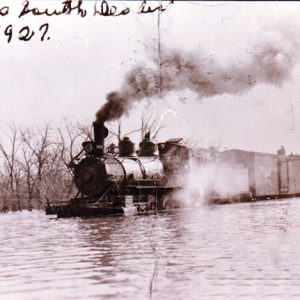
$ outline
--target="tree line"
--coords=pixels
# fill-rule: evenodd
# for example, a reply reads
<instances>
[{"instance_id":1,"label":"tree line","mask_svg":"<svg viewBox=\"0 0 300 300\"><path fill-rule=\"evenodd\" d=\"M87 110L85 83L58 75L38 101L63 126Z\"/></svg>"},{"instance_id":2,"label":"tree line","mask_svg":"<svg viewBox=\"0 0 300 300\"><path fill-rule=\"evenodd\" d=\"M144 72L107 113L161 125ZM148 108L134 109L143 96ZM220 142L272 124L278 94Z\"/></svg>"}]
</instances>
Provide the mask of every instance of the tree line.
<instances>
[{"instance_id":1,"label":"tree line","mask_svg":"<svg viewBox=\"0 0 300 300\"><path fill-rule=\"evenodd\" d=\"M91 127L78 123L74 123L64 120L63 126L55 127L48 124L41 128L26 128L12 124L0 127L0 211L4 212L26 209L30 210L34 208L39 209L43 209L47 201L59 201L68 199L76 194L76 190L72 180L72 171L67 165L72 161L81 148L81 144L84 140L91 139Z\"/></svg>"}]
</instances>

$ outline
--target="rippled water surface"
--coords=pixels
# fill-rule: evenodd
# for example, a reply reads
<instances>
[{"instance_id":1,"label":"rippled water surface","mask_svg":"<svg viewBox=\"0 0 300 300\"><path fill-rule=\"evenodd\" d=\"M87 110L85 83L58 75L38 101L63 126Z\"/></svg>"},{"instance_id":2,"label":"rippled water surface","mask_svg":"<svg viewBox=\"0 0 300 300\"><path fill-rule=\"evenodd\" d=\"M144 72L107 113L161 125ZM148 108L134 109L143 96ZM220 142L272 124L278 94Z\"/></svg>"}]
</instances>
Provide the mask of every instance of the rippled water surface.
<instances>
[{"instance_id":1,"label":"rippled water surface","mask_svg":"<svg viewBox=\"0 0 300 300\"><path fill-rule=\"evenodd\" d=\"M300 199L289 200L239 204L202 208L185 209L155 215L143 216L111 217L92 219L50 219L41 212L28 212L1 214L0 275L0 299L200 299L300 299Z\"/></svg>"}]
</instances>

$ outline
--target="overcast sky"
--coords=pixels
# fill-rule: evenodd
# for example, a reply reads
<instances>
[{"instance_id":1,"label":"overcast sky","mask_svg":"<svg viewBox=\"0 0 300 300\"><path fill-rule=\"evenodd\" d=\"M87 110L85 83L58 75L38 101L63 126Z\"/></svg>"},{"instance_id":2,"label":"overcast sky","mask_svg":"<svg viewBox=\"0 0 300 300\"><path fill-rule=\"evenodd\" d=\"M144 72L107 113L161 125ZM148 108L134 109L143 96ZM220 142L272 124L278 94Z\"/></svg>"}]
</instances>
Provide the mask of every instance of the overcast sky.
<instances>
[{"instance_id":1,"label":"overcast sky","mask_svg":"<svg viewBox=\"0 0 300 300\"><path fill-rule=\"evenodd\" d=\"M117 17L92 17L90 13L84 20L77 16L35 17L26 16L18 21L17 14L21 7L21 3L11 3L9 16L0 17L0 85L1 89L0 108L0 125L12 122L38 127L48 123L59 124L65 116L72 121L92 123L95 113L105 101L105 97L108 92L119 89L126 73L137 63L150 64L150 58L158 54L152 50L157 48L157 14L139 15L135 13L142 2L116 1L119 9L130 6L132 10L129 15ZM200 145L207 146L213 144L222 148L238 148L268 152L274 152L283 144L289 152L300 153L300 63L297 58L298 47L293 58L293 66L291 74L279 84L259 83L239 94L226 93L217 96L200 98L197 94L186 89L169 93L162 99L155 97L139 103L121 120L124 132L137 128L140 124L140 117L143 112L152 111L160 117L164 115L163 123L166 127L160 133L159 140L175 137L191 138L198 141ZM295 2L237 3L224 3L176 2L174 5L161 15L161 24L160 28L162 48L197 53L203 53L224 65L230 65L239 60L246 61L249 54L266 39L271 43L278 43L277 32L286 38L278 40L284 48L292 38L296 41L300 40L300 3ZM22 26L29 25L37 32L40 25L48 21L50 26L47 34L51 40L41 42L36 35L28 42L17 41L16 35ZM13 37L11 42L7 44L7 37L2 33L8 24L13 24ZM60 7L59 1L32 1L31 5L44 5ZM93 1L86 1L83 6L88 9L88 13L92 12Z\"/></svg>"}]
</instances>

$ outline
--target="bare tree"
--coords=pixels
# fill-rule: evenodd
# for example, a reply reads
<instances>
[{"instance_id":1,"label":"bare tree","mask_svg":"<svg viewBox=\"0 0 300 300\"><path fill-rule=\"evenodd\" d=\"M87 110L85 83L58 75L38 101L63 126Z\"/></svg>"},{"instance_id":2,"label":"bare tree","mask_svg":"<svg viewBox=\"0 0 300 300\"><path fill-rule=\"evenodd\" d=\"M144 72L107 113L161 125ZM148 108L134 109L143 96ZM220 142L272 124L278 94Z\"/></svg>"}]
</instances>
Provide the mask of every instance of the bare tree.
<instances>
[{"instance_id":1,"label":"bare tree","mask_svg":"<svg viewBox=\"0 0 300 300\"><path fill-rule=\"evenodd\" d=\"M151 138L154 139L156 138L158 134L165 126L159 124L159 120L152 115L154 114L147 112L146 112L142 114L141 119L141 139L143 139L147 133L150 133Z\"/></svg>"},{"instance_id":2,"label":"bare tree","mask_svg":"<svg viewBox=\"0 0 300 300\"><path fill-rule=\"evenodd\" d=\"M21 154L18 160L18 163L23 171L24 175L24 179L25 183L28 202L28 207L27 207L30 211L32 208L32 201L34 197L35 182L36 180L34 174L34 155L33 157L31 148L29 148L28 144L32 144L32 140L28 143L28 139L30 139L33 137L30 135L26 137L27 141L24 141L24 135L21 150Z\"/></svg>"},{"instance_id":3,"label":"bare tree","mask_svg":"<svg viewBox=\"0 0 300 300\"><path fill-rule=\"evenodd\" d=\"M61 177L61 181L64 182L64 191L65 197L70 197L70 196L74 190L74 187L72 179L73 174L71 166L74 162L74 161L79 160L83 152L82 147L82 142L85 141L92 140L92 130L91 126L87 126L83 124L79 123L72 123L65 119L64 120L64 126L57 128L58 138L56 144L56 149L58 152L59 157L55 159L52 157L53 161L52 165L55 167L52 171L57 171L56 177ZM63 166L60 164L63 163Z\"/></svg>"},{"instance_id":4,"label":"bare tree","mask_svg":"<svg viewBox=\"0 0 300 300\"><path fill-rule=\"evenodd\" d=\"M64 126L56 129L59 135L59 141L56 143L60 150L60 157L69 171L71 171L69 167L70 163L79 158L82 151L82 141L92 140L92 132L91 127L80 123L73 124L66 119L64 119Z\"/></svg>"},{"instance_id":5,"label":"bare tree","mask_svg":"<svg viewBox=\"0 0 300 300\"><path fill-rule=\"evenodd\" d=\"M49 158L50 154L49 149L53 144L50 138L50 125L48 124L42 129L35 132L28 129L22 132L22 140L27 146L30 151L34 161L33 163L36 171L35 178L34 183L35 181L35 188L37 196L38 204L39 208L42 204L42 193L43 173L43 169L47 162Z\"/></svg>"},{"instance_id":6,"label":"bare tree","mask_svg":"<svg viewBox=\"0 0 300 300\"><path fill-rule=\"evenodd\" d=\"M4 168L7 172L8 184L10 195L10 199L17 200L18 209L22 210L21 209L20 196L20 179L21 177L20 168L18 168L17 157L21 142L20 137L20 129L14 124L10 124L7 130L1 129L1 131L5 138L6 143L0 141L0 152L4 160ZM12 203L14 206L14 201Z\"/></svg>"}]
</instances>

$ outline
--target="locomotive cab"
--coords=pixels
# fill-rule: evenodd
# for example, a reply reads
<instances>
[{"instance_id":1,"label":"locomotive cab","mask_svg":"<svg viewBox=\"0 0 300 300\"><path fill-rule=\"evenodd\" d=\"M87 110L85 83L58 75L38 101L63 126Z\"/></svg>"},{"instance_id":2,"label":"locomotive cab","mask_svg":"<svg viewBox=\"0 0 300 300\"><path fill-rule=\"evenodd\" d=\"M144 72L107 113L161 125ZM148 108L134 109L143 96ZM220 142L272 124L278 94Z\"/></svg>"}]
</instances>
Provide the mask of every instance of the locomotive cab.
<instances>
[{"instance_id":1,"label":"locomotive cab","mask_svg":"<svg viewBox=\"0 0 300 300\"><path fill-rule=\"evenodd\" d=\"M164 143L160 143L158 144L159 154L164 166L165 173L169 176L175 176L179 174L181 170L187 167L190 155L189 153L189 149L183 144L183 139L181 138L176 138L174 139L170 139Z\"/></svg>"}]
</instances>

